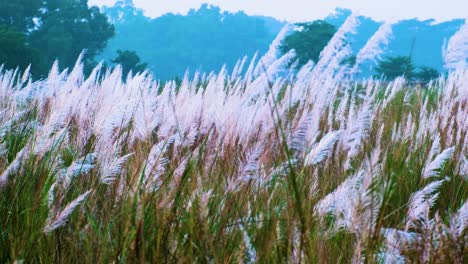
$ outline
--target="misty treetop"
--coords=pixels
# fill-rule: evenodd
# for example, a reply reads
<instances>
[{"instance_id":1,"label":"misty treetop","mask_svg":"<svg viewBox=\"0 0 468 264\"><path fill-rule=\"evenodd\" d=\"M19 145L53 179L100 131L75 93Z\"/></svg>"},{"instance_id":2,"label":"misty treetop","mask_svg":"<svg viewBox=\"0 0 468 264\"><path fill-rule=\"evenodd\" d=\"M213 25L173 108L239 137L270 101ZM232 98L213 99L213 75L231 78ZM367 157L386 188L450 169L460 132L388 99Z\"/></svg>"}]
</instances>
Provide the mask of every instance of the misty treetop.
<instances>
[{"instance_id":1,"label":"misty treetop","mask_svg":"<svg viewBox=\"0 0 468 264\"><path fill-rule=\"evenodd\" d=\"M105 15L96 7L89 7L87 0L22 0L18 1L0 0L0 24L4 29L0 31L0 40L12 36L16 47L21 47L24 51L24 56L1 55L0 60L7 65L25 67L28 63L21 60L26 60L33 65L32 72L37 77L44 76L54 61L59 60L61 68L69 68L73 66L79 54L85 49L84 58L85 67L89 69L96 64L94 57L104 49L108 41L114 34L114 28ZM3 51L15 49L10 44L3 42L1 47Z\"/></svg>"},{"instance_id":2,"label":"misty treetop","mask_svg":"<svg viewBox=\"0 0 468 264\"><path fill-rule=\"evenodd\" d=\"M223 12L218 7L203 5L197 10L192 10L186 15L167 14L155 19L146 18L142 11L134 7L131 1L119 3L112 7L103 9L111 21L115 23L116 35L109 43L108 47L100 57L107 60L115 57L117 50L133 50L141 57L142 61L148 62L150 69L157 78L165 79L183 75L187 69L191 72L198 70L207 72L217 71L224 65L232 69L237 60L245 56L251 57L257 52L262 53L266 52L271 42L284 24L271 18L249 16L242 12L235 13Z\"/></svg>"},{"instance_id":3,"label":"misty treetop","mask_svg":"<svg viewBox=\"0 0 468 264\"><path fill-rule=\"evenodd\" d=\"M116 34L99 58L108 61L116 57L117 50L134 50L148 66L158 79L167 79L177 76L181 78L188 69L192 73L198 70L205 72L218 71L225 63L229 70L233 68L237 60L245 56L251 57L258 51L259 55L266 52L271 42L286 23L270 17L249 16L242 12L236 13L223 12L219 8L203 4L198 10L192 10L186 15L167 14L153 19L145 16L143 10L136 8L131 0L117 2L114 6L102 9L116 29ZM408 56L413 51L411 55L415 67L430 67L439 72L443 71L443 61L440 48L444 40L450 38L463 25L463 20L454 20L437 24L430 20L423 21L413 20L402 21L392 25L394 37L389 39L389 44L386 50L382 51L383 58L388 57ZM356 35L349 39L352 50L356 52L363 48L367 41L380 27L381 23L360 15ZM337 9L335 13L323 20L338 29L350 14L349 10ZM316 57L322 45L304 45L297 41L292 41L298 44L296 52L306 51ZM369 77L377 73L368 65L364 65L360 70L363 77ZM307 55L301 59L303 64ZM302 25L313 24L309 22ZM294 36L288 39L293 40Z\"/></svg>"},{"instance_id":4,"label":"misty treetop","mask_svg":"<svg viewBox=\"0 0 468 264\"><path fill-rule=\"evenodd\" d=\"M318 20L310 23L300 23L296 24L297 30L293 33L289 35L284 39L280 48L281 52L284 54L293 49L294 49L297 55L298 63L299 66L305 65L309 61L317 62L321 52L336 32L336 27L322 20Z\"/></svg>"},{"instance_id":5,"label":"misty treetop","mask_svg":"<svg viewBox=\"0 0 468 264\"><path fill-rule=\"evenodd\" d=\"M135 73L142 72L146 70L148 65L146 64L148 63L142 63L140 59L140 58L135 51L123 50L117 50L117 54L116 58L110 61L116 65L120 65L122 68L122 77L125 78L130 72Z\"/></svg>"},{"instance_id":6,"label":"misty treetop","mask_svg":"<svg viewBox=\"0 0 468 264\"><path fill-rule=\"evenodd\" d=\"M97 8L89 6L87 0L0 0L0 63L7 67L24 69L31 63L33 76L40 78L45 77L53 62L58 58L61 69L73 67L78 55L85 49L84 61L85 73L103 59L109 66L119 55L117 50L133 52L144 62L156 78L166 80L177 76L181 78L188 69L192 74L196 71L208 72L219 71L224 64L232 71L237 60L247 56L252 58L255 53L264 54L273 40L285 23L270 17L250 16L242 12L233 13L225 12L218 7L203 5L198 9L193 9L186 15L167 14L154 19L145 16L143 10L136 8L131 0L119 1L112 7ZM382 58L410 57L414 67L421 69L412 76L426 80L445 70L440 48L444 40L449 38L463 25L463 20L455 20L437 24L432 21L405 20L392 25L393 36L382 54ZM284 52L290 49L296 49L300 66L309 60L316 61L323 47L330 38L331 31L309 30L321 23L339 28L350 14L348 10L339 9L321 22L310 22L299 24L302 29L287 37L282 48ZM381 23L365 17L359 17L359 24L356 34L348 40L354 53L362 49L368 40L379 28ZM382 73L374 65L361 65L359 70L362 78ZM142 67L129 67L134 72ZM387 70L392 71L396 69L392 66ZM396 74L403 72L397 69Z\"/></svg>"},{"instance_id":7,"label":"misty treetop","mask_svg":"<svg viewBox=\"0 0 468 264\"><path fill-rule=\"evenodd\" d=\"M21 69L25 69L31 64L35 67L37 66L39 53L37 50L33 49L27 45L25 41L26 37L23 33L16 31L13 27L0 26L0 64L4 64L5 68L13 68L20 67ZM33 71L37 69L34 67Z\"/></svg>"}]
</instances>

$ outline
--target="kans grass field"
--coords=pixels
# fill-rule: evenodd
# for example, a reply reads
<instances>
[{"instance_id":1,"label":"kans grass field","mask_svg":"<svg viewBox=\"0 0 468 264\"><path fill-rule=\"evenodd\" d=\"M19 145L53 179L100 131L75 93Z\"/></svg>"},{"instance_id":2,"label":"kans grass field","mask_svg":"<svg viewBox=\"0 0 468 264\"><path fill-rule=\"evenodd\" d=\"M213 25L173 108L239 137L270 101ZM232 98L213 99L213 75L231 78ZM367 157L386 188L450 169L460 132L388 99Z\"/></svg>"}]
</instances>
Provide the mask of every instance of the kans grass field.
<instances>
[{"instance_id":1,"label":"kans grass field","mask_svg":"<svg viewBox=\"0 0 468 264\"><path fill-rule=\"evenodd\" d=\"M460 32L448 41L444 54L449 70L447 74L427 84L407 83L404 77L388 82L382 79L354 80L358 67L350 68L340 63L350 52L346 39L356 26L352 15L323 51L319 62L306 64L300 71L288 70L294 57L293 51L277 59L273 43L270 52L258 60L241 60L233 71L222 70L216 74L187 74L182 82L158 82L148 72L122 78L121 69L107 70L97 66L90 76L85 76L79 59L75 68L60 72L56 63L45 80L31 81L29 74L3 70L0 74L0 259L2 263L356 263L467 263L468 193L468 66L451 67L459 56ZM388 37L388 25L384 25L357 56L357 65L375 58Z\"/></svg>"}]
</instances>

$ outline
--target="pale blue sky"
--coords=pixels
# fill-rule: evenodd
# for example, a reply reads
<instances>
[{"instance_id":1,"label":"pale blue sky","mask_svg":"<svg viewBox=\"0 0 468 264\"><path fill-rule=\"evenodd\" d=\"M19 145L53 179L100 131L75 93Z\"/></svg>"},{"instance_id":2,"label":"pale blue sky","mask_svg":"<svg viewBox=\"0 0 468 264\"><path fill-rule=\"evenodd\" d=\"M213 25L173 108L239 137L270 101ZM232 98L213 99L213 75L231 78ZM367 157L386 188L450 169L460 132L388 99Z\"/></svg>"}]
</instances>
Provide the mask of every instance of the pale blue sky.
<instances>
[{"instance_id":1,"label":"pale blue sky","mask_svg":"<svg viewBox=\"0 0 468 264\"><path fill-rule=\"evenodd\" d=\"M369 16L378 20L396 20L416 17L422 19L434 18L439 21L449 20L455 18L468 18L468 0L134 0L135 5L145 10L145 14L151 17L156 17L168 12L185 14L190 8L197 8L203 3L210 3L219 6L224 10L235 11L242 10L249 14L273 16L280 19L287 20L292 22L310 20L322 18L330 13L337 7L341 7L351 9L362 15ZM100 6L107 5L113 5L117 0L89 0L89 3Z\"/></svg>"}]
</instances>

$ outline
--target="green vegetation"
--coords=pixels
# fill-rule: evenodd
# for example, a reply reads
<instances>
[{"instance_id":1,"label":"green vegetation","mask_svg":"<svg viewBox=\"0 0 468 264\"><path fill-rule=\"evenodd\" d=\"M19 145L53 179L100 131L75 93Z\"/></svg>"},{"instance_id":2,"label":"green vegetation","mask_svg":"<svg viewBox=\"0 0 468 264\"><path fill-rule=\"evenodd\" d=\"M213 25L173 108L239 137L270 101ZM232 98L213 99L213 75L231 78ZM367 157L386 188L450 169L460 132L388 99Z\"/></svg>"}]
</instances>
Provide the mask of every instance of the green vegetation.
<instances>
[{"instance_id":1,"label":"green vegetation","mask_svg":"<svg viewBox=\"0 0 468 264\"><path fill-rule=\"evenodd\" d=\"M398 77L403 76L408 79L412 79L414 76L414 72L415 68L412 61L410 57L400 56L395 57L390 57L386 59L379 62L379 64L375 69L378 75L382 75L390 80L393 80Z\"/></svg>"},{"instance_id":2,"label":"green vegetation","mask_svg":"<svg viewBox=\"0 0 468 264\"><path fill-rule=\"evenodd\" d=\"M124 50L126 51L118 50L117 53L118 54L116 58L112 60L112 62L121 66L122 67L123 77L125 78L131 70L132 73L144 72L147 67L147 63L141 63L140 61L140 57L135 53L137 52L132 51Z\"/></svg>"},{"instance_id":3,"label":"green vegetation","mask_svg":"<svg viewBox=\"0 0 468 264\"><path fill-rule=\"evenodd\" d=\"M422 68L421 66L415 74L415 79L421 82L426 84L433 80L437 79L440 75L440 73L435 69L430 67L424 66Z\"/></svg>"},{"instance_id":4,"label":"green vegetation","mask_svg":"<svg viewBox=\"0 0 468 264\"><path fill-rule=\"evenodd\" d=\"M165 80L172 79L176 76L182 78L187 69L191 72L200 71L205 72L218 71L225 65L232 70L238 60L246 56L252 58L255 53L263 54L267 51L270 44L284 24L271 18L250 16L242 12L232 13L222 11L217 7L204 4L198 9L193 9L185 15L168 14L152 19L145 16L142 11L134 7L131 1L126 3L121 2L112 7L104 8L103 11L115 25L116 31L116 36L110 40L108 46L99 57L106 60L112 60L118 50L131 50L136 52L142 60L148 63L150 69L157 78Z\"/></svg>"},{"instance_id":5,"label":"green vegetation","mask_svg":"<svg viewBox=\"0 0 468 264\"><path fill-rule=\"evenodd\" d=\"M413 65L413 61L410 57L400 56L395 57L388 57L387 59L380 61L378 65L375 70L379 77L384 77L388 80L393 80L398 77L402 76L409 80L412 80L427 84L432 80L436 79L440 76L439 72L435 69L430 67L424 66L417 68Z\"/></svg>"},{"instance_id":6,"label":"green vegetation","mask_svg":"<svg viewBox=\"0 0 468 264\"><path fill-rule=\"evenodd\" d=\"M284 39L280 48L281 52L285 54L291 50L294 49L296 53L298 61L298 67L305 65L308 61L318 62L319 57L321 52L336 32L336 28L332 25L324 21L320 20L308 23L299 23L295 25L299 28Z\"/></svg>"},{"instance_id":7,"label":"green vegetation","mask_svg":"<svg viewBox=\"0 0 468 264\"><path fill-rule=\"evenodd\" d=\"M0 0L0 26L9 28L0 31L0 38L3 39L12 37L17 50L21 49L25 52L23 56L8 55L0 58L0 62L12 68L19 66L23 68L26 63L32 63L32 72L36 77L45 76L55 60L59 60L61 68L72 68L77 58L82 51L86 51L84 55L85 68L90 71L95 65L94 57L103 50L107 42L114 34L114 29L97 7L88 7L87 0L50 0L42 1L36 0L18 1ZM4 43L0 43L1 51L12 50ZM17 34L12 36L12 29L16 30Z\"/></svg>"},{"instance_id":8,"label":"green vegetation","mask_svg":"<svg viewBox=\"0 0 468 264\"><path fill-rule=\"evenodd\" d=\"M366 263L405 261L411 263L463 263L467 257L466 218L468 207L467 156L466 93L462 82L453 82L462 72L454 73L435 86L422 88L397 84L380 86L379 82L367 81L364 86L342 84L336 94L328 91L335 86L325 86L328 76L317 76L310 84L300 79L288 86L280 82L278 87L286 87L282 97L279 90L269 89L266 94L261 82L213 75L203 82L184 80L177 89L170 81L163 90L145 76L137 75L123 83L118 71L99 77L82 78L79 65L68 75L60 75L55 68L44 82L28 85L28 80L4 71L0 76L7 85L1 86L0 149L0 262L68 263L77 261L85 263L207 263L349 263L359 260ZM23 104L25 93L29 104ZM42 91L33 90L40 84Z\"/></svg>"},{"instance_id":9,"label":"green vegetation","mask_svg":"<svg viewBox=\"0 0 468 264\"><path fill-rule=\"evenodd\" d=\"M364 58L373 60L381 50L379 46L388 35L372 38L369 48L355 56L346 34L331 38L336 28L323 21L298 24L299 30L286 37L280 48L253 62L239 61L232 73L223 68L218 74L198 72L194 75L163 82L142 71L148 67L156 72L156 77L175 75L194 65L201 69L233 65L240 56L252 54L270 39L269 19L228 13L207 5L184 16L170 14L154 20L148 19L128 1L107 10L113 24L121 20L111 47L113 68L94 67L96 55L103 50L115 29L96 7L89 8L86 0L0 0L0 61L7 62L0 72L0 263L396 263L466 263L468 254L468 138L467 69L461 67L434 81L438 71L424 66L417 71L411 57L390 57L380 62L376 71L388 81L370 79L357 83L349 79ZM297 57L300 65L319 60L316 67L304 67L298 72L289 68ZM359 23L353 16L345 22L347 32L354 32ZM447 49L453 63L466 59L465 54ZM295 48L298 56L274 57ZM78 62L73 62L84 47L88 50ZM126 30L142 38L122 37ZM465 33L460 31L454 40L460 40ZM60 63L47 70L57 57ZM150 25L150 34L141 34ZM151 47L140 45L153 40ZM327 52L319 55L328 42ZM130 47L134 40L139 49Z\"/></svg>"},{"instance_id":10,"label":"green vegetation","mask_svg":"<svg viewBox=\"0 0 468 264\"><path fill-rule=\"evenodd\" d=\"M39 52L31 47L26 43L26 36L18 31L11 27L0 26L0 64L4 64L5 68L14 68L19 67L19 69L24 71L31 63L33 67L37 67L38 62Z\"/></svg>"}]
</instances>

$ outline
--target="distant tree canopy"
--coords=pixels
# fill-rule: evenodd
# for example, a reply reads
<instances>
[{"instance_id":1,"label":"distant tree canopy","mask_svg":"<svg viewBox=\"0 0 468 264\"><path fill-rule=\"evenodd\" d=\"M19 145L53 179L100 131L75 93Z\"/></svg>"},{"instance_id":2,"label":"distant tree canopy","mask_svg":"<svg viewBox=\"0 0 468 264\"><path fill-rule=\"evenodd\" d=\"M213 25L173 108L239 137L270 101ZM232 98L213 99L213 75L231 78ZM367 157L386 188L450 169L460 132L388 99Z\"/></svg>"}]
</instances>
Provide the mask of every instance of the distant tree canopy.
<instances>
[{"instance_id":1,"label":"distant tree canopy","mask_svg":"<svg viewBox=\"0 0 468 264\"><path fill-rule=\"evenodd\" d=\"M34 20L41 15L41 9L43 6L43 0L0 0L0 25L7 27L13 28L19 32L25 33L31 31L37 26Z\"/></svg>"},{"instance_id":2,"label":"distant tree canopy","mask_svg":"<svg viewBox=\"0 0 468 264\"><path fill-rule=\"evenodd\" d=\"M398 77L403 76L408 79L412 79L414 77L414 73L415 67L412 62L411 57L405 56L397 56L395 57L389 57L385 59L380 61L375 70L379 76L383 76L389 80L393 80Z\"/></svg>"},{"instance_id":3,"label":"distant tree canopy","mask_svg":"<svg viewBox=\"0 0 468 264\"><path fill-rule=\"evenodd\" d=\"M0 64L4 64L5 68L14 68L18 67L22 70L26 69L31 63L33 67L36 67L38 62L38 57L39 55L37 51L26 44L26 39L25 35L19 32L15 29L11 27L0 26Z\"/></svg>"},{"instance_id":4,"label":"distant tree canopy","mask_svg":"<svg viewBox=\"0 0 468 264\"><path fill-rule=\"evenodd\" d=\"M146 69L148 65L146 63L142 63L140 62L140 58L135 51L123 50L125 51L119 50L117 52L117 57L112 60L113 63L121 65L123 74L123 78L127 76L130 71L134 72L132 73L142 72Z\"/></svg>"},{"instance_id":5,"label":"distant tree canopy","mask_svg":"<svg viewBox=\"0 0 468 264\"><path fill-rule=\"evenodd\" d=\"M293 49L295 50L299 63L299 67L311 60L317 63L321 52L336 32L337 31L336 27L322 20L318 20L310 23L300 23L296 24L299 30L298 30L286 37L280 47L281 52L284 54Z\"/></svg>"},{"instance_id":6,"label":"distant tree canopy","mask_svg":"<svg viewBox=\"0 0 468 264\"><path fill-rule=\"evenodd\" d=\"M58 59L62 67L72 67L80 53L85 50L84 62L88 69L95 64L94 57L103 50L107 42L114 34L114 28L108 21L106 16L101 13L97 7L88 7L87 0L20 0L16 1L6 0L0 0L0 25L14 29L20 34L24 35L24 42L26 46L39 51L37 62L31 61L39 65L35 67L35 75L42 75L46 74L53 62ZM5 63L11 67L22 64L21 60L9 57L8 60L0 61L0 64Z\"/></svg>"},{"instance_id":7,"label":"distant tree canopy","mask_svg":"<svg viewBox=\"0 0 468 264\"><path fill-rule=\"evenodd\" d=\"M434 79L439 78L439 72L435 69L427 66L415 67L412 60L410 56L396 56L394 57L389 57L384 60L380 61L376 69L377 74L386 78L389 80L393 80L401 76L405 77L408 80L415 81L423 83L427 83Z\"/></svg>"},{"instance_id":8,"label":"distant tree canopy","mask_svg":"<svg viewBox=\"0 0 468 264\"><path fill-rule=\"evenodd\" d=\"M424 66L422 67L418 68L420 69L415 73L415 79L423 83L428 83L432 80L437 79L440 75L440 73L435 69L430 67Z\"/></svg>"},{"instance_id":9,"label":"distant tree canopy","mask_svg":"<svg viewBox=\"0 0 468 264\"><path fill-rule=\"evenodd\" d=\"M197 70L206 71L218 71L225 65L232 70L237 61L245 56L252 58L256 52L263 53L267 51L270 44L284 24L270 18L249 16L242 12L235 13L223 12L218 8L210 5L203 5L197 10L193 9L186 15L167 14L154 19L146 18L142 11L134 7L131 1L121 2L114 6L103 10L115 24L116 32L115 38L111 39L108 46L100 57L106 60L112 60L118 50L133 50L147 63L150 70L154 73L156 78L165 80L183 76L187 69L193 72Z\"/></svg>"}]
</instances>

